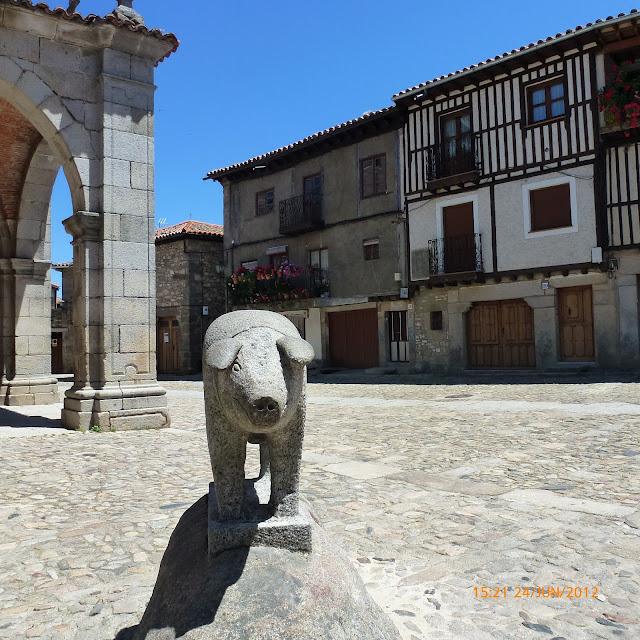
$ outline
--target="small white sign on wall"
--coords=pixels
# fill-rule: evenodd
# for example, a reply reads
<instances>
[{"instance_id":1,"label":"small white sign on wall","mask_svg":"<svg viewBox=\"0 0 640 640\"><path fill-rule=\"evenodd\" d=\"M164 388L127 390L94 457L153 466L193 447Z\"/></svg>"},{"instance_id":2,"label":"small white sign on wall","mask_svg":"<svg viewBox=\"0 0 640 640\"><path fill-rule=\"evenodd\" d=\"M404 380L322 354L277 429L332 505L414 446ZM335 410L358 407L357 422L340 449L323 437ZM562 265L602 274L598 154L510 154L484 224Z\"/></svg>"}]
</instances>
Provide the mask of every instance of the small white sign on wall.
<instances>
[{"instance_id":1,"label":"small white sign on wall","mask_svg":"<svg viewBox=\"0 0 640 640\"><path fill-rule=\"evenodd\" d=\"M409 289L405 287L401 287L403 288L400 288L400 299L408 299L409 297Z\"/></svg>"},{"instance_id":2,"label":"small white sign on wall","mask_svg":"<svg viewBox=\"0 0 640 640\"><path fill-rule=\"evenodd\" d=\"M164 343L169 343L169 333L165 332L163 335L163 339Z\"/></svg>"},{"instance_id":3,"label":"small white sign on wall","mask_svg":"<svg viewBox=\"0 0 640 640\"><path fill-rule=\"evenodd\" d=\"M208 316L209 314L209 307L207 306L203 306L202 309L202 315L204 316Z\"/></svg>"}]
</instances>

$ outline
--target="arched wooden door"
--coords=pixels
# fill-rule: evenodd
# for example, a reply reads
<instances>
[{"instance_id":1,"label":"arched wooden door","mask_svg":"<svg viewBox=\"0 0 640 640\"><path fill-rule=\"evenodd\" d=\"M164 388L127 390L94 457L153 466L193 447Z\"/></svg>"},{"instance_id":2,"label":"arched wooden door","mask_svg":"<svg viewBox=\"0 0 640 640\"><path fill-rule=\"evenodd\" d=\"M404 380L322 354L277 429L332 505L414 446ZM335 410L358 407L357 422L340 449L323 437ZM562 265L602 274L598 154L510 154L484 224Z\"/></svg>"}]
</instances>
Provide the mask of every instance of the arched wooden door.
<instances>
[{"instance_id":1,"label":"arched wooden door","mask_svg":"<svg viewBox=\"0 0 640 640\"><path fill-rule=\"evenodd\" d=\"M471 368L528 368L535 367L535 347L533 317L533 311L523 299L474 303L468 314L467 322L468 350L468 363Z\"/></svg>"},{"instance_id":2,"label":"arched wooden door","mask_svg":"<svg viewBox=\"0 0 640 640\"><path fill-rule=\"evenodd\" d=\"M157 329L157 364L158 372L163 373L178 373L180 370L180 329L178 320L175 318L162 318L158 320Z\"/></svg>"}]
</instances>

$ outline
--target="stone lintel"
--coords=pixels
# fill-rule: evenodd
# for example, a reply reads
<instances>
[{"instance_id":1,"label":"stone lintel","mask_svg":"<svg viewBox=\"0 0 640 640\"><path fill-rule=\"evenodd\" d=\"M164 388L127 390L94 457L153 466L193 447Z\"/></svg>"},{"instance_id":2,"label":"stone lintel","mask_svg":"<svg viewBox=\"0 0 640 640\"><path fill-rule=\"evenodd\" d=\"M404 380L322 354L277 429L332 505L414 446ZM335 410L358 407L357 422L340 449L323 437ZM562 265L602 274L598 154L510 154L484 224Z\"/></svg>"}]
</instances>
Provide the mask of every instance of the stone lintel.
<instances>
[{"instance_id":1,"label":"stone lintel","mask_svg":"<svg viewBox=\"0 0 640 640\"><path fill-rule=\"evenodd\" d=\"M260 480L244 480L245 497L243 519L235 521L220 521L218 515L218 508L214 482L210 483L208 498L208 552L210 557L226 550L241 547L261 546L287 549L291 551L308 552L312 551L312 538L311 515L302 504L299 515L294 516L278 517L271 515L269 504L269 493L266 489L269 481L269 474Z\"/></svg>"}]
</instances>

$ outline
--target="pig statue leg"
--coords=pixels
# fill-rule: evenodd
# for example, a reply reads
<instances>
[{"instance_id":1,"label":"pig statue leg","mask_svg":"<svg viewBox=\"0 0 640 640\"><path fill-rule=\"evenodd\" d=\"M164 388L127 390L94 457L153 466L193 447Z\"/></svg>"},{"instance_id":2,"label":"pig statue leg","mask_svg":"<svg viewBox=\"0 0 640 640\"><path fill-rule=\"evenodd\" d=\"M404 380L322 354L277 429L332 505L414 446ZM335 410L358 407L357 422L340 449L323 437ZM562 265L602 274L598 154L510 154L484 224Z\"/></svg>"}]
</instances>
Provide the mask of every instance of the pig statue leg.
<instances>
[{"instance_id":1,"label":"pig statue leg","mask_svg":"<svg viewBox=\"0 0 640 640\"><path fill-rule=\"evenodd\" d=\"M271 485L271 496L270 503L274 510L276 516L294 516L299 514L299 497L298 492L300 465L302 449L304 422L304 416L297 418L283 430L270 435L268 439L268 445L270 461Z\"/></svg>"},{"instance_id":2,"label":"pig statue leg","mask_svg":"<svg viewBox=\"0 0 640 640\"><path fill-rule=\"evenodd\" d=\"M220 520L236 520L241 518L243 506L246 450L246 439L240 432L226 433L218 431L212 439L211 454L211 461Z\"/></svg>"}]
</instances>

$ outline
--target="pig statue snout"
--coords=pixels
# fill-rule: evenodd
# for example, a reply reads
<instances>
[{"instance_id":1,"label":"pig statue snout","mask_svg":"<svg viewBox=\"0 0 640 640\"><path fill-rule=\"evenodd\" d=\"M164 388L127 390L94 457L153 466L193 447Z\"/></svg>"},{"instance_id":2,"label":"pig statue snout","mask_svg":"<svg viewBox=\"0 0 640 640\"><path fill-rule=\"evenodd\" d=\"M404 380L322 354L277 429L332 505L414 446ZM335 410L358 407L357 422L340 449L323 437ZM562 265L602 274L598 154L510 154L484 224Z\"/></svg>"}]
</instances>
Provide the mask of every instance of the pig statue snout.
<instances>
[{"instance_id":1,"label":"pig statue snout","mask_svg":"<svg viewBox=\"0 0 640 640\"><path fill-rule=\"evenodd\" d=\"M261 397L253 402L252 406L253 412L252 416L255 423L262 424L274 424L278 422L280 418L282 410L279 402L271 397Z\"/></svg>"}]
</instances>

